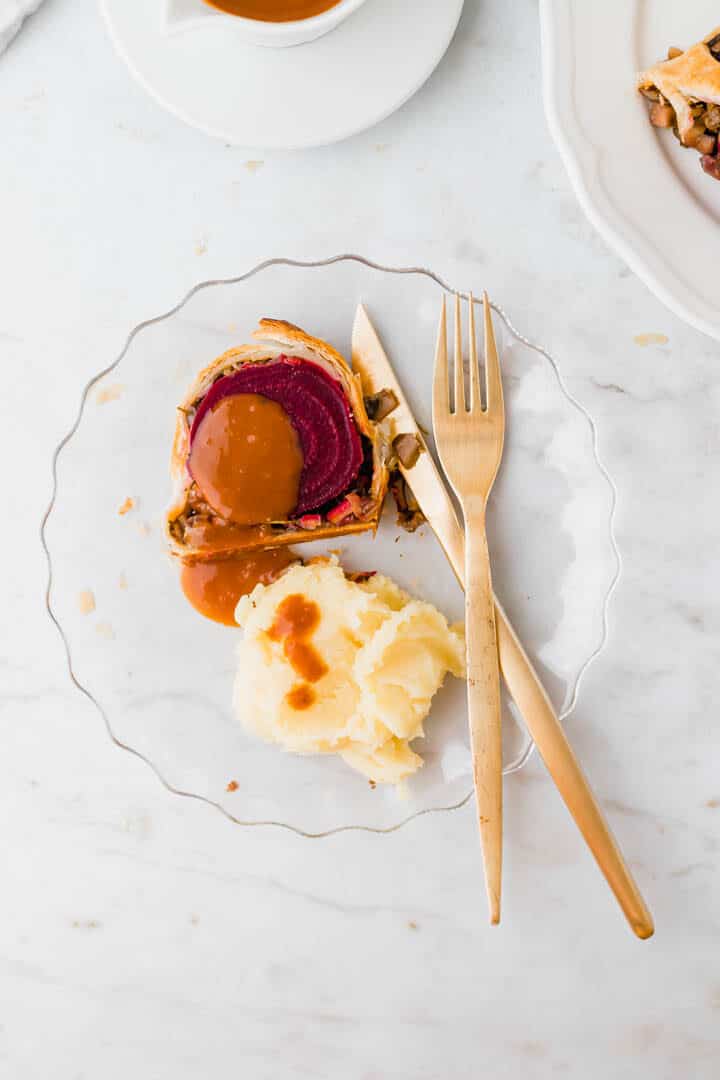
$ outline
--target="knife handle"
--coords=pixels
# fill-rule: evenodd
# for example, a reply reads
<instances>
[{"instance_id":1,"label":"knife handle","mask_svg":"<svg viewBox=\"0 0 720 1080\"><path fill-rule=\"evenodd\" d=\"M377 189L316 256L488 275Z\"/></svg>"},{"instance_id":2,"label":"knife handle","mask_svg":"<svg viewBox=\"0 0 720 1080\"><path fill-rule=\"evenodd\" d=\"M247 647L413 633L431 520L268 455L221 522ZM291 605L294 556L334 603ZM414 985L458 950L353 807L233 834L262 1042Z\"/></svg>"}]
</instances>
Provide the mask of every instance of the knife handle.
<instances>
[{"instance_id":1,"label":"knife handle","mask_svg":"<svg viewBox=\"0 0 720 1080\"><path fill-rule=\"evenodd\" d=\"M616 898L633 932L641 939L649 938L654 932L653 920L597 801L550 702L503 610L496 600L496 620L501 670L514 700L525 721L548 771Z\"/></svg>"}]
</instances>

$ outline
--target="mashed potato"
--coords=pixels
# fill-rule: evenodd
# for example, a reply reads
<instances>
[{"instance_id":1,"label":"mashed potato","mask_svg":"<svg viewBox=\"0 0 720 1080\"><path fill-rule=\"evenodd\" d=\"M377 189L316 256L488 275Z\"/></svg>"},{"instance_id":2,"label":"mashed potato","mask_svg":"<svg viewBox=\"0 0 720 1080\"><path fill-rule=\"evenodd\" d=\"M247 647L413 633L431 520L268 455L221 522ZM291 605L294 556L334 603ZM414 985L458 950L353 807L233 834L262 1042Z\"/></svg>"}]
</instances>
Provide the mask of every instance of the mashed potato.
<instances>
[{"instance_id":1,"label":"mashed potato","mask_svg":"<svg viewBox=\"0 0 720 1080\"><path fill-rule=\"evenodd\" d=\"M234 708L243 725L254 734L296 753L338 753L352 767L374 781L397 783L420 768L422 760L408 743L421 736L432 699L448 672L464 677L464 642L461 630L449 627L445 617L430 604L413 599L386 577L375 576L360 584L347 579L335 561L293 567L270 586L259 585L237 605L236 620L245 633L238 647ZM301 677L289 658L285 640L273 630L286 607L301 600L316 612L314 627L306 639L325 673L309 683Z\"/></svg>"}]
</instances>

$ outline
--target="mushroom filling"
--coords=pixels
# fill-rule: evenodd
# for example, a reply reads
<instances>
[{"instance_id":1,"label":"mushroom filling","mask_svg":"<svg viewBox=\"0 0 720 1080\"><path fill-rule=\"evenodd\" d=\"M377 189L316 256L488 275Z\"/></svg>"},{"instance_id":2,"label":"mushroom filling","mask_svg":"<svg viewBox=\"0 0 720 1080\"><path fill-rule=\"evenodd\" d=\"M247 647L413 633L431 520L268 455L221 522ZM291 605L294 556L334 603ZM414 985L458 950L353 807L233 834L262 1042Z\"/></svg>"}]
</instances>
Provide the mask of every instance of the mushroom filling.
<instances>
[{"instance_id":1,"label":"mushroom filling","mask_svg":"<svg viewBox=\"0 0 720 1080\"><path fill-rule=\"evenodd\" d=\"M685 146L697 150L701 157L701 165L705 172L716 179L720 179L720 104L689 98L690 111L692 115L693 124L680 135L675 109L656 86L640 87L640 92L651 102L649 116L651 124L656 127L671 129L680 142ZM704 43L714 60L720 63L720 32ZM673 60L683 55L683 50L671 47L668 51L668 60Z\"/></svg>"}]
</instances>

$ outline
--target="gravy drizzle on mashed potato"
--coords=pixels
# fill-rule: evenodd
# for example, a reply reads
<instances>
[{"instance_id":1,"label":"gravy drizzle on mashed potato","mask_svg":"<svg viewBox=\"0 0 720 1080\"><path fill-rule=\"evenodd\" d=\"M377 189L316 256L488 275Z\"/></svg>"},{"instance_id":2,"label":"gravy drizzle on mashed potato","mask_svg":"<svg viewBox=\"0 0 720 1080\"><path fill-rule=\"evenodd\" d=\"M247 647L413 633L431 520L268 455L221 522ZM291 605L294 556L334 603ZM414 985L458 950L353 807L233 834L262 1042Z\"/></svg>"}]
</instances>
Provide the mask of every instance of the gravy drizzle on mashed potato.
<instances>
[{"instance_id":1,"label":"gravy drizzle on mashed potato","mask_svg":"<svg viewBox=\"0 0 720 1080\"><path fill-rule=\"evenodd\" d=\"M433 698L448 671L461 679L465 672L463 629L449 626L444 616L430 604L412 598L386 577L376 575L365 581L350 581L335 560L291 567L273 584L259 586L237 603L236 620L245 633L238 645L234 708L243 725L251 732L294 753L337 753L352 767L373 781L398 783L421 767L422 759L408 744L424 734L423 725ZM308 669L297 660L310 654L314 662Z\"/></svg>"}]
</instances>

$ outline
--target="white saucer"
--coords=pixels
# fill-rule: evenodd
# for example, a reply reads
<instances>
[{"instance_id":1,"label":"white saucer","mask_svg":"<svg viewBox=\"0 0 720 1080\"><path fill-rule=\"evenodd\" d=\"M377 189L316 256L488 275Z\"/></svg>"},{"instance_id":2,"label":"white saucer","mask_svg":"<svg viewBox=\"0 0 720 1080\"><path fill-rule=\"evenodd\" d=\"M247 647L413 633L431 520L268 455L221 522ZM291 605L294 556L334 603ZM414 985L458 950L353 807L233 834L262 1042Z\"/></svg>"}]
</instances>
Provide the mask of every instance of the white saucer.
<instances>
[{"instance_id":1,"label":"white saucer","mask_svg":"<svg viewBox=\"0 0 720 1080\"><path fill-rule=\"evenodd\" d=\"M446 52L459 20L464 0L369 0L339 27L315 42L289 49L271 49L243 44L225 19L210 20L185 32L168 35L161 4L151 5L145 0L100 0L115 47L139 82L161 105L186 122L229 143L254 147L293 149L327 144L352 135L384 119L410 98L428 78Z\"/></svg>"}]
</instances>

